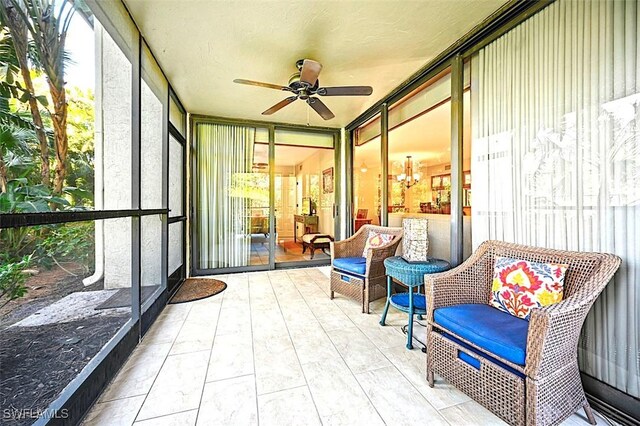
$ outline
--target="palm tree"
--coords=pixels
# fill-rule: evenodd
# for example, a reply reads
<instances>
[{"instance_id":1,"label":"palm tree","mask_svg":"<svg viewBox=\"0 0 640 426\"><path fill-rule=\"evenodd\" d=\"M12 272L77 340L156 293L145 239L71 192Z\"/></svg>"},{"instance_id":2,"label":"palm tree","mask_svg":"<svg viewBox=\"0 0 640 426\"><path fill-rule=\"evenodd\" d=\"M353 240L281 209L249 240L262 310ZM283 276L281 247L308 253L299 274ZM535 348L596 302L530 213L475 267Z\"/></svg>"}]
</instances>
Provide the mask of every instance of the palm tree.
<instances>
[{"instance_id":1,"label":"palm tree","mask_svg":"<svg viewBox=\"0 0 640 426\"><path fill-rule=\"evenodd\" d=\"M3 57L14 59L19 67L25 86L24 90L33 121L35 133L39 142L40 148L40 156L41 164L40 171L42 184L49 187L51 183L50 174L49 140L44 127L43 122L34 88L29 65L29 51L28 28L20 14L16 9L11 0L1 0L0 5L0 17L1 23L9 29L10 34L4 34L0 43L0 50L2 50ZM40 102L46 102L46 97L40 97Z\"/></svg>"},{"instance_id":2,"label":"palm tree","mask_svg":"<svg viewBox=\"0 0 640 426\"><path fill-rule=\"evenodd\" d=\"M34 41L34 45L43 70L46 75L54 110L51 116L54 131L55 151L55 172L53 186L53 192L61 195L66 175L68 145L67 126L67 106L64 76L65 54L65 42L70 23L75 11L73 3L67 0L9 0L21 17Z\"/></svg>"}]
</instances>

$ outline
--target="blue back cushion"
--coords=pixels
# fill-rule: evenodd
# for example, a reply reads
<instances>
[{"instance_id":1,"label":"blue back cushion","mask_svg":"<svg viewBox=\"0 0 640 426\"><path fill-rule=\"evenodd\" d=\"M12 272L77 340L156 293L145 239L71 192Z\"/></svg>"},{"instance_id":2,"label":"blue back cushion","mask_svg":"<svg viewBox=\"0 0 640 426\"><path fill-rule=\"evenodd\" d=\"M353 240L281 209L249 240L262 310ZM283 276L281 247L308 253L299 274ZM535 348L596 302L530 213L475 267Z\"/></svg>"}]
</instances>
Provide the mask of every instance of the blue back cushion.
<instances>
[{"instance_id":1,"label":"blue back cushion","mask_svg":"<svg viewBox=\"0 0 640 426\"><path fill-rule=\"evenodd\" d=\"M487 351L499 357L518 365L525 366L527 337L529 322L511 315L485 304L462 304L434 310L434 321L443 328Z\"/></svg>"},{"instance_id":2,"label":"blue back cushion","mask_svg":"<svg viewBox=\"0 0 640 426\"><path fill-rule=\"evenodd\" d=\"M361 276L364 276L366 271L366 258L362 257L347 257L345 258L338 258L334 259L333 263L333 267L342 271Z\"/></svg>"}]
</instances>

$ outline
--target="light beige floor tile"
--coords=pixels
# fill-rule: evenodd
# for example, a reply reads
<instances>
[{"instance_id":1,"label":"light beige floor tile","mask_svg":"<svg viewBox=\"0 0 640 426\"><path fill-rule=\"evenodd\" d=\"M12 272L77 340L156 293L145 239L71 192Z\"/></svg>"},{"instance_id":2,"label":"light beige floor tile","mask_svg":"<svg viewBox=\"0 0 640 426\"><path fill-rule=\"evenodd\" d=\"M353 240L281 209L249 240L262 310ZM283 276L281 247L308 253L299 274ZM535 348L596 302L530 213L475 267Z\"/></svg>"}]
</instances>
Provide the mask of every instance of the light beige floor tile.
<instances>
[{"instance_id":1,"label":"light beige floor tile","mask_svg":"<svg viewBox=\"0 0 640 426\"><path fill-rule=\"evenodd\" d=\"M171 347L170 343L165 344L149 345L139 345L110 385L100 398L101 402L117 399L140 395L146 395L149 391L166 358Z\"/></svg>"},{"instance_id":2,"label":"light beige floor tile","mask_svg":"<svg viewBox=\"0 0 640 426\"><path fill-rule=\"evenodd\" d=\"M257 406L254 375L235 378L208 383L205 386L202 396L202 400L198 417L197 424L206 426L213 425L258 425Z\"/></svg>"},{"instance_id":3,"label":"light beige floor tile","mask_svg":"<svg viewBox=\"0 0 640 426\"><path fill-rule=\"evenodd\" d=\"M139 426L195 426L197 417L198 410L193 410L174 414L155 418L141 421L134 423L134 425Z\"/></svg>"},{"instance_id":4,"label":"light beige floor tile","mask_svg":"<svg viewBox=\"0 0 640 426\"><path fill-rule=\"evenodd\" d=\"M251 316L249 302L242 302L232 301L231 297L226 295L221 307L221 311L217 325L216 336L220 335L239 334L251 335Z\"/></svg>"},{"instance_id":5,"label":"light beige floor tile","mask_svg":"<svg viewBox=\"0 0 640 426\"><path fill-rule=\"evenodd\" d=\"M299 360L302 365L313 362L319 362L328 359L339 359L340 355L332 342L323 330L321 329L311 333L292 334L293 343Z\"/></svg>"},{"instance_id":6,"label":"light beige floor tile","mask_svg":"<svg viewBox=\"0 0 640 426\"><path fill-rule=\"evenodd\" d=\"M266 426L307 425L305 426L320 425L319 418L309 390L307 386L291 389L258 396L258 406L259 420L261 425Z\"/></svg>"},{"instance_id":7,"label":"light beige floor tile","mask_svg":"<svg viewBox=\"0 0 640 426\"><path fill-rule=\"evenodd\" d=\"M140 343L143 345L148 345L173 343L181 330L184 320L171 320L169 321L158 318L151 328L145 335Z\"/></svg>"},{"instance_id":8,"label":"light beige floor tile","mask_svg":"<svg viewBox=\"0 0 640 426\"><path fill-rule=\"evenodd\" d=\"M218 317L217 313L209 319L199 317L195 318L189 317L184 323L180 331L175 340L170 352L171 355L207 350L211 350L216 330L216 325Z\"/></svg>"},{"instance_id":9,"label":"light beige floor tile","mask_svg":"<svg viewBox=\"0 0 640 426\"><path fill-rule=\"evenodd\" d=\"M394 366L383 368L358 374L356 374L356 378L380 415L387 424L400 425L413 425L422 423L428 419L428 425L447 425L446 421L440 415L427 401L400 373Z\"/></svg>"},{"instance_id":10,"label":"light beige floor tile","mask_svg":"<svg viewBox=\"0 0 640 426\"><path fill-rule=\"evenodd\" d=\"M475 401L470 400L464 403L440 410L440 412L445 419L452 425L469 426L474 426L480 424L488 426L503 426L507 424Z\"/></svg>"},{"instance_id":11,"label":"light beige floor tile","mask_svg":"<svg viewBox=\"0 0 640 426\"><path fill-rule=\"evenodd\" d=\"M155 381L136 420L141 420L166 415L198 408L205 379L209 356L209 352L194 352L192 353L168 356Z\"/></svg>"},{"instance_id":12,"label":"light beige floor tile","mask_svg":"<svg viewBox=\"0 0 640 426\"><path fill-rule=\"evenodd\" d=\"M257 388L258 395L305 385L305 379L293 345L289 336L265 340L254 341L254 350Z\"/></svg>"},{"instance_id":13,"label":"light beige floor tile","mask_svg":"<svg viewBox=\"0 0 640 426\"><path fill-rule=\"evenodd\" d=\"M162 312L156 321L163 322L180 321L184 321L187 317L193 305L189 303L183 303L179 304L170 304L165 307Z\"/></svg>"},{"instance_id":14,"label":"light beige floor tile","mask_svg":"<svg viewBox=\"0 0 640 426\"><path fill-rule=\"evenodd\" d=\"M427 400L437 409L441 409L462 403L471 400L468 396L440 377L436 376L434 388L429 387L426 377L426 354L422 353L419 349L407 350L404 345L388 348L380 349L383 353L392 363Z\"/></svg>"},{"instance_id":15,"label":"light beige floor tile","mask_svg":"<svg viewBox=\"0 0 640 426\"><path fill-rule=\"evenodd\" d=\"M144 396L135 397L122 399L96 404L92 409L82 424L85 426L130 426L134 421L137 413L144 401Z\"/></svg>"},{"instance_id":16,"label":"light beige floor tile","mask_svg":"<svg viewBox=\"0 0 640 426\"><path fill-rule=\"evenodd\" d=\"M356 327L348 327L338 330L334 330L328 331L328 335L352 372L355 373L371 370L391 365L389 361L371 341Z\"/></svg>"},{"instance_id":17,"label":"light beige floor tile","mask_svg":"<svg viewBox=\"0 0 640 426\"><path fill-rule=\"evenodd\" d=\"M371 404L355 378L342 359L328 359L320 362L314 362L303 365L303 368L308 385L319 413L322 418L349 411L356 407L365 407Z\"/></svg>"},{"instance_id":18,"label":"light beige floor tile","mask_svg":"<svg viewBox=\"0 0 640 426\"><path fill-rule=\"evenodd\" d=\"M238 335L225 335L221 336L216 336L210 358L206 382L242 376L254 373L254 364L252 340L250 336Z\"/></svg>"},{"instance_id":19,"label":"light beige floor tile","mask_svg":"<svg viewBox=\"0 0 640 426\"><path fill-rule=\"evenodd\" d=\"M360 406L355 405L341 411L321 417L322 424L326 426L352 426L356 425L363 426L381 426L386 425L378 413L370 403L365 404ZM427 418L419 424L429 425Z\"/></svg>"}]
</instances>

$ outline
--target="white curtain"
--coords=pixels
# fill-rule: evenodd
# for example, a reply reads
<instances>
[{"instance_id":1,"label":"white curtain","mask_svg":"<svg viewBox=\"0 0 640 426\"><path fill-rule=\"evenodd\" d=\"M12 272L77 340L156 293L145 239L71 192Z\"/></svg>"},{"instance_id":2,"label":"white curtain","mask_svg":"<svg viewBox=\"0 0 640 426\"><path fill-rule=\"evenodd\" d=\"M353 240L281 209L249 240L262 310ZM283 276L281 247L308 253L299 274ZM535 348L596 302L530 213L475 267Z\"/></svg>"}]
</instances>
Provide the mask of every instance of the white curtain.
<instances>
[{"instance_id":1,"label":"white curtain","mask_svg":"<svg viewBox=\"0 0 640 426\"><path fill-rule=\"evenodd\" d=\"M640 396L639 366L640 362L640 140L640 46L639 42L640 2L636 0L616 1L599 0L583 1L559 0L480 51L472 60L472 110L473 248L488 238L551 248L615 253L623 259L622 267L592 309L585 325L579 351L581 370L635 397Z\"/></svg>"},{"instance_id":2,"label":"white curtain","mask_svg":"<svg viewBox=\"0 0 640 426\"><path fill-rule=\"evenodd\" d=\"M197 192L196 196L197 210L196 216L198 237L198 268L206 269L249 266L251 241L250 228L250 196L242 191L246 183L244 177L251 174L255 136L255 129L250 127L214 124L197 124L196 141Z\"/></svg>"}]
</instances>

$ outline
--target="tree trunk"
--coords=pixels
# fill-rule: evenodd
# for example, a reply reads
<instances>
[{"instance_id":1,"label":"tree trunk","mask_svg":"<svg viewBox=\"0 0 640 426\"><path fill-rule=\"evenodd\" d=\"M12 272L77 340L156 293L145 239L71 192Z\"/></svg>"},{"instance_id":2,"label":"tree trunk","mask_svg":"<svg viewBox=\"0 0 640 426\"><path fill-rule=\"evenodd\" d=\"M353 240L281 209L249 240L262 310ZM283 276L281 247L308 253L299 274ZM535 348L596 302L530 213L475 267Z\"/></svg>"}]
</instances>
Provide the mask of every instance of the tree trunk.
<instances>
[{"instance_id":1,"label":"tree trunk","mask_svg":"<svg viewBox=\"0 0 640 426\"><path fill-rule=\"evenodd\" d=\"M40 148L41 170L41 178L42 184L48 187L51 187L48 138L46 134L35 94L28 61L28 30L23 19L13 5L10 0L2 0L2 5L6 12L7 24L11 33L13 44L20 67L25 87L29 94L29 106Z\"/></svg>"},{"instance_id":2,"label":"tree trunk","mask_svg":"<svg viewBox=\"0 0 640 426\"><path fill-rule=\"evenodd\" d=\"M66 94L64 86L58 88L49 80L50 93L53 101L54 111L52 118L56 151L55 173L54 177L53 190L55 194L61 194L66 174L66 164L68 148L67 123L67 111ZM63 81L62 77L59 81Z\"/></svg>"},{"instance_id":3,"label":"tree trunk","mask_svg":"<svg viewBox=\"0 0 640 426\"><path fill-rule=\"evenodd\" d=\"M1 153L0 154L0 192L2 193L6 193L7 191L7 172L5 163Z\"/></svg>"}]
</instances>

